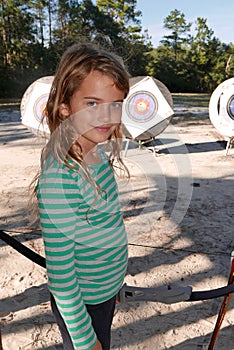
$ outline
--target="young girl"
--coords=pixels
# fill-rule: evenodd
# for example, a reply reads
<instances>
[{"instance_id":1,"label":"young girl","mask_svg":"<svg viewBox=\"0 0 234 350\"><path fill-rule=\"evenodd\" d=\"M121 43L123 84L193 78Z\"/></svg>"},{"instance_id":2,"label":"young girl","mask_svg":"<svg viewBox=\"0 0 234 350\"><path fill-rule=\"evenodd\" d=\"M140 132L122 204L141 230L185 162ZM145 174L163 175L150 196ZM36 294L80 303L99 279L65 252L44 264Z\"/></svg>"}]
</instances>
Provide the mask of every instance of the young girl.
<instances>
[{"instance_id":1,"label":"young girl","mask_svg":"<svg viewBox=\"0 0 234 350\"><path fill-rule=\"evenodd\" d=\"M65 350L79 349L110 350L110 331L115 305L115 298L123 283L127 265L127 241L118 198L118 191L113 172L115 159L123 166L120 155L121 141L121 117L122 103L129 90L129 77L120 59L116 56L87 44L73 46L64 53L55 75L46 108L46 116L51 134L50 139L42 153L41 173L38 180L37 193L41 225L45 249L49 289L51 294L51 305L62 335ZM97 145L106 141L109 146L108 157Z\"/></svg>"}]
</instances>

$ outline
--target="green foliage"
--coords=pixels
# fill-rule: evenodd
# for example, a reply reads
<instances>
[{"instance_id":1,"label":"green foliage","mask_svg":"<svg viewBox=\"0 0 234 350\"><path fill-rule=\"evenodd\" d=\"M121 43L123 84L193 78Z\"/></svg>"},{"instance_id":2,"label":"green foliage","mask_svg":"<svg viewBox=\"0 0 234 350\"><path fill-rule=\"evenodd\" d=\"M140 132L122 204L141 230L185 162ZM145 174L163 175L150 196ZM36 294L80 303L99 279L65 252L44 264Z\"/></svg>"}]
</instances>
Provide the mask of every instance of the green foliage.
<instances>
[{"instance_id":1,"label":"green foliage","mask_svg":"<svg viewBox=\"0 0 234 350\"><path fill-rule=\"evenodd\" d=\"M95 5L92 0L0 0L0 97L21 97L28 85L38 78L47 75L53 75L61 55L67 47L76 42L93 41L114 51L122 57L131 76L150 75L162 81L168 87L171 92L210 92L224 80L234 76L234 44L225 44L215 37L212 29L208 27L206 18L198 17L195 21L195 31L192 37L191 32L191 23L187 22L184 14L177 9L172 11L164 20L164 26L170 33L163 37L159 46L153 49L150 37L147 30L143 31L141 24L142 12L137 10L137 0L97 0Z\"/></svg>"},{"instance_id":2,"label":"green foliage","mask_svg":"<svg viewBox=\"0 0 234 350\"><path fill-rule=\"evenodd\" d=\"M141 11L136 11L137 0L133 0L97 0L96 3L99 10L106 14L108 14L113 18L114 22L116 22L119 24L123 31L139 31L141 25L139 17L142 15Z\"/></svg>"},{"instance_id":3,"label":"green foliage","mask_svg":"<svg viewBox=\"0 0 234 350\"><path fill-rule=\"evenodd\" d=\"M115 49L123 58L130 74L134 76L147 74L146 67L148 60L148 54L151 50L151 46L150 39L147 32L142 33L142 30L140 18L142 15L141 11L136 10L137 0L120 0L116 1L112 0L97 0L96 3L100 12L111 19L117 28L117 32L109 31L108 35Z\"/></svg>"},{"instance_id":4,"label":"green foliage","mask_svg":"<svg viewBox=\"0 0 234 350\"><path fill-rule=\"evenodd\" d=\"M147 67L148 73L163 81L172 92L212 92L220 83L234 74L234 64L233 59L234 53L232 44L228 45L223 44L215 37L212 29L207 26L207 19L198 17L195 22L195 34L191 36L190 31L192 23L187 23L185 19L185 15L178 10L174 10L170 14L164 21L164 27L171 31L171 34L164 36L160 46L152 51L151 56L151 61Z\"/></svg>"},{"instance_id":5,"label":"green foliage","mask_svg":"<svg viewBox=\"0 0 234 350\"><path fill-rule=\"evenodd\" d=\"M164 27L167 29L172 31L170 35L164 36L164 38L161 42L166 46L171 47L174 53L174 57L177 61L177 57L178 51L183 49L189 41L190 40L190 36L188 36L192 23L186 23L185 16L184 14L177 10L174 10L165 18L164 23Z\"/></svg>"}]
</instances>

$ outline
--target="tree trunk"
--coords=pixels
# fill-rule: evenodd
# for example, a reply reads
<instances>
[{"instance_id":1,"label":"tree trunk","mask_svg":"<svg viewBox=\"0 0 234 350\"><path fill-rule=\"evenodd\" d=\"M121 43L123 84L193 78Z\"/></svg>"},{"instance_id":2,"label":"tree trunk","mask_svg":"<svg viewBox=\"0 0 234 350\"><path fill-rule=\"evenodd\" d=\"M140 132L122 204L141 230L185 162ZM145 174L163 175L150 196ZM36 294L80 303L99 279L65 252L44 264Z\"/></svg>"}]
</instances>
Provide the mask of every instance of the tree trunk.
<instances>
[{"instance_id":1,"label":"tree trunk","mask_svg":"<svg viewBox=\"0 0 234 350\"><path fill-rule=\"evenodd\" d=\"M231 54L228 59L226 65L225 69L226 77L228 78L230 75L230 65L232 58L233 55Z\"/></svg>"}]
</instances>

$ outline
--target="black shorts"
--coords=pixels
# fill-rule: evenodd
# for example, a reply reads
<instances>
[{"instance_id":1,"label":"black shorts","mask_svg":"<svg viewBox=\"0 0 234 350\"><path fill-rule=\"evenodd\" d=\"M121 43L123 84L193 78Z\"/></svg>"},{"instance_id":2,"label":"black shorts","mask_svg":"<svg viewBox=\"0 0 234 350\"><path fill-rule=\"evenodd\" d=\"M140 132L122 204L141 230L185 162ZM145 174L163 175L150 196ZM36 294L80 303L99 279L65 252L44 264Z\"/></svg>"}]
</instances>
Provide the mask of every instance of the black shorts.
<instances>
[{"instance_id":1,"label":"black shorts","mask_svg":"<svg viewBox=\"0 0 234 350\"><path fill-rule=\"evenodd\" d=\"M98 339L102 345L103 350L110 350L111 334L111 326L114 314L115 305L116 301L116 295L114 297L105 302L99 304L93 305L86 305L87 310L91 317L93 327ZM63 319L58 309L54 298L51 293L51 307L60 331L63 340L63 344L64 350L74 350L71 339Z\"/></svg>"}]
</instances>

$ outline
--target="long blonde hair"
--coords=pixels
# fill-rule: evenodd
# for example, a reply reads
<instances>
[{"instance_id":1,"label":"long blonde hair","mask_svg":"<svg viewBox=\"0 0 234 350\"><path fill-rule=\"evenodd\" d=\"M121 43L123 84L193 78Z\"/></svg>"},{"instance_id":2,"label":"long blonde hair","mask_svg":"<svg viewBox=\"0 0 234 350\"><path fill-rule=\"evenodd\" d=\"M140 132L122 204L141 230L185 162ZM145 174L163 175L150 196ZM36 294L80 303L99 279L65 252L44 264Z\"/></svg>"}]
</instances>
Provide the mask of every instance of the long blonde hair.
<instances>
[{"instance_id":1,"label":"long blonde hair","mask_svg":"<svg viewBox=\"0 0 234 350\"><path fill-rule=\"evenodd\" d=\"M64 104L70 107L70 102L72 97L88 74L93 71L98 71L111 78L118 89L124 92L125 98L129 91L129 76L125 68L121 59L116 55L99 48L91 44L75 44L68 49L63 55L60 62L54 78L45 111L45 114L51 135L50 139L46 146L43 150L41 160L42 168L49 154L51 154L60 162L64 162L67 166L71 166L70 159L77 164L82 170L89 182L97 189L96 185L91 177L87 166L83 158L82 147L77 140L71 144L72 134L72 130L64 123L64 118L61 114L60 110L60 106ZM122 139L122 134L121 125L118 125L108 141L109 153L109 160L113 170L115 167L114 162L117 161L118 167L123 169L128 173L127 169L124 164L121 157Z\"/></svg>"}]
</instances>

